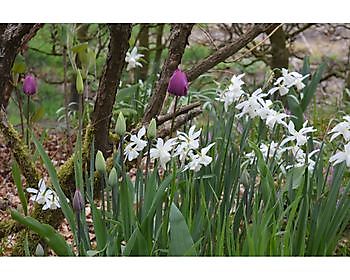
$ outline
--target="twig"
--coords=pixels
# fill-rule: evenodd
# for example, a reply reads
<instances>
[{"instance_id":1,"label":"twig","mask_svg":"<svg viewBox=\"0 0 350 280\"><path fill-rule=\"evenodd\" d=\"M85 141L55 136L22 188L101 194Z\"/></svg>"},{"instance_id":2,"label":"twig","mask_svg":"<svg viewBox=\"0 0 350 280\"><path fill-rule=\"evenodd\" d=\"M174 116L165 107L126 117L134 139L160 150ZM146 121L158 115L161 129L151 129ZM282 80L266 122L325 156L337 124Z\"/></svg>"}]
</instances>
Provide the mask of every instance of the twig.
<instances>
[{"instance_id":1,"label":"twig","mask_svg":"<svg viewBox=\"0 0 350 280\"><path fill-rule=\"evenodd\" d=\"M182 115L176 118L173 126L173 130L176 130L188 121L194 118L202 113L202 109L200 108L195 108L194 110L185 115ZM169 135L170 134L171 126L170 124L164 124L164 126L158 131L157 136L163 138Z\"/></svg>"},{"instance_id":2,"label":"twig","mask_svg":"<svg viewBox=\"0 0 350 280\"><path fill-rule=\"evenodd\" d=\"M197 102L190 104L186 106L182 107L178 110L175 113L175 118L179 116L187 113L191 110L195 108L200 106L201 104L200 102ZM155 120L157 120L157 124L158 126L164 123L169 120L171 120L174 115L174 113L170 113L165 115L160 116Z\"/></svg>"},{"instance_id":3,"label":"twig","mask_svg":"<svg viewBox=\"0 0 350 280\"><path fill-rule=\"evenodd\" d=\"M280 24L257 24L252 27L249 31L245 33L233 42L219 49L209 56L196 64L190 70L186 71L187 77L189 81L192 81L218 64L234 54L244 47L250 42L258 36L258 35L279 25Z\"/></svg>"},{"instance_id":4,"label":"twig","mask_svg":"<svg viewBox=\"0 0 350 280\"><path fill-rule=\"evenodd\" d=\"M276 28L273 28L275 29L266 36L268 37L266 37L261 41L253 47L251 48L246 52L241 55L237 58L232 61L233 62L235 62L241 59L248 54L252 52L256 49L261 45L275 33L283 24L279 24Z\"/></svg>"}]
</instances>

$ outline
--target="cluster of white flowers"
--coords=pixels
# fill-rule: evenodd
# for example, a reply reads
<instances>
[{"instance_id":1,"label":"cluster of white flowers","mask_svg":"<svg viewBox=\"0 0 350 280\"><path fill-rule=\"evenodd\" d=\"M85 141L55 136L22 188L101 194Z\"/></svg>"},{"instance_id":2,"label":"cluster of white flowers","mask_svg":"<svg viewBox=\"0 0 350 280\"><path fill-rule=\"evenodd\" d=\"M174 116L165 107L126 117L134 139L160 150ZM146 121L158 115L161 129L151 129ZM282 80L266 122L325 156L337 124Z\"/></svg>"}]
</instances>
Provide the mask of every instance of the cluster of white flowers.
<instances>
[{"instance_id":1,"label":"cluster of white flowers","mask_svg":"<svg viewBox=\"0 0 350 280\"><path fill-rule=\"evenodd\" d=\"M278 91L281 96L286 95L291 87L295 86L299 92L306 86L302 81L310 75L303 76L299 73L295 72L290 72L286 69L282 69L282 76L277 79L273 88L266 93L260 88L256 90L250 95L244 92L241 87L244 83L242 80L243 75L235 76L231 79L231 84L227 90L220 94L217 100L224 103L226 112L231 104L236 101L240 101L235 107L239 112L237 116L239 118L246 116L250 118L258 117L265 122L266 126L272 131L277 124L281 125L288 131L287 135L280 144L276 143L272 141L269 145L262 143L259 147L266 161L269 153L269 158L273 157L278 161L281 159L284 152L290 151L295 161L294 165L288 165L286 169L296 166L304 166L307 162L309 171L313 170L315 163L311 156L316 154L318 150L312 151L307 156L303 148L309 138L308 134L312 132L316 131L312 126L308 127L306 121L301 129L297 131L294 124L290 119L287 125L286 119L294 117L284 112L278 112L272 108L273 102L268 97ZM256 153L252 152L245 155L252 164ZM350 122L349 124L349 140L350 138Z\"/></svg>"},{"instance_id":2,"label":"cluster of white flowers","mask_svg":"<svg viewBox=\"0 0 350 280\"><path fill-rule=\"evenodd\" d=\"M245 94L246 93L242 90L242 86L244 83L244 81L242 81L244 74L240 74L242 75L236 76L234 75L231 79L231 83L228 88L228 89L222 92L218 93L218 97L215 99L217 100L224 103L224 107L226 112L228 111L228 107L234 102L239 100L241 96Z\"/></svg>"},{"instance_id":3,"label":"cluster of white flowers","mask_svg":"<svg viewBox=\"0 0 350 280\"><path fill-rule=\"evenodd\" d=\"M42 210L46 210L49 209L54 210L61 207L60 205L59 198L56 193L56 192L47 187L43 179L40 179L38 186L39 190L32 188L27 188L26 191L34 195L31 195L30 200L38 203L43 205Z\"/></svg>"},{"instance_id":4,"label":"cluster of white flowers","mask_svg":"<svg viewBox=\"0 0 350 280\"><path fill-rule=\"evenodd\" d=\"M297 72L288 72L288 70L284 68L282 68L282 76L278 78L274 84L276 86L269 90L268 94L272 94L276 92L277 91L279 91L279 94L282 96L286 95L291 87L295 86L298 91L300 92L305 86L305 85L302 81L310 75L308 74L304 76Z\"/></svg>"},{"instance_id":5,"label":"cluster of white flowers","mask_svg":"<svg viewBox=\"0 0 350 280\"><path fill-rule=\"evenodd\" d=\"M259 148L262 153L264 160L266 161L271 158L275 158L278 162L280 160L282 155L283 151L282 149L279 149L279 144L273 141L268 145L264 144L266 143L261 143L259 147ZM249 160L250 164L252 164L253 163L256 156L254 151L245 154L245 158L246 156Z\"/></svg>"},{"instance_id":6,"label":"cluster of white flowers","mask_svg":"<svg viewBox=\"0 0 350 280\"><path fill-rule=\"evenodd\" d=\"M131 135L129 144L125 147L125 152L124 152L127 157L128 160L131 161L135 159L139 156L139 153L143 151L143 149L147 146L147 142L146 140L142 140L143 136L146 134L146 130L144 126L143 126L136 135Z\"/></svg>"},{"instance_id":7,"label":"cluster of white flowers","mask_svg":"<svg viewBox=\"0 0 350 280\"><path fill-rule=\"evenodd\" d=\"M337 151L337 153L330 158L330 162L332 162L334 166L335 165L344 161L346 162L347 167L350 167L350 116L346 116L342 118L346 121L341 122L334 127L329 133L332 134L330 141L333 141L336 137L341 136L342 136L345 142L344 147L344 151Z\"/></svg>"},{"instance_id":8,"label":"cluster of white flowers","mask_svg":"<svg viewBox=\"0 0 350 280\"><path fill-rule=\"evenodd\" d=\"M125 62L127 62L127 68L126 70L128 71L137 67L142 67L142 64L138 60L144 56L143 54L139 54L136 45L131 51L126 53Z\"/></svg>"},{"instance_id":9,"label":"cluster of white flowers","mask_svg":"<svg viewBox=\"0 0 350 280\"><path fill-rule=\"evenodd\" d=\"M171 160L172 157L178 157L185 170L189 169L198 172L202 166L207 166L212 162L212 158L206 154L215 143L210 144L206 147L200 149L199 138L202 130L195 131L196 128L194 124L189 130L188 134L184 132L177 132L177 137L169 139L165 141L161 138L158 138L153 146L150 150L150 158L158 160L161 167L166 170L167 163ZM131 161L139 156L148 144L148 141L142 139L146 132L145 127L142 127L136 135L131 135L130 140L125 149L124 154L127 160Z\"/></svg>"},{"instance_id":10,"label":"cluster of white flowers","mask_svg":"<svg viewBox=\"0 0 350 280\"><path fill-rule=\"evenodd\" d=\"M286 152L290 151L295 161L293 164L289 164L284 168L287 170L293 167L301 167L307 165L309 171L311 172L314 170L315 162L312 158L319 150L319 149L310 152L307 156L303 148L310 136L306 134L316 131L313 127L307 127L307 121L304 123L302 128L298 131L295 130L294 122L290 121L287 127L289 136L288 134L279 144L273 141L268 145L262 143L259 148L263 155L266 162L268 158L273 158L276 162L280 163L282 159L282 155ZM249 159L250 164L254 162L255 155L254 151L251 152L244 155ZM292 143L292 146L284 146L288 143ZM283 166L280 167L283 168Z\"/></svg>"},{"instance_id":11,"label":"cluster of white flowers","mask_svg":"<svg viewBox=\"0 0 350 280\"><path fill-rule=\"evenodd\" d=\"M290 150L295 160L295 164L286 166L286 169L289 169L293 167L301 167L305 165L306 163L306 155L304 151L303 151L301 147L296 145L297 146L288 147L284 149L286 150ZM315 166L315 162L312 158L318 151L319 153L319 149L317 149L308 154L307 159L308 170L311 172L313 172Z\"/></svg>"}]
</instances>

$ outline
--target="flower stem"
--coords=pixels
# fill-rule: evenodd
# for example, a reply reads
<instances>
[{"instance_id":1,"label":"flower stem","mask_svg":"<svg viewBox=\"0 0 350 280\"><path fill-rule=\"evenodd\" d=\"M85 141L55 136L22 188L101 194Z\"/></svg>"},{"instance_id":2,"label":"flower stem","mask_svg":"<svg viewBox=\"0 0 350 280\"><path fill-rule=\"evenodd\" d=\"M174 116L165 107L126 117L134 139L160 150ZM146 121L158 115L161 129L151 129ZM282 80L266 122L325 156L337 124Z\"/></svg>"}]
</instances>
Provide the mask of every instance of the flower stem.
<instances>
[{"instance_id":1,"label":"flower stem","mask_svg":"<svg viewBox=\"0 0 350 280\"><path fill-rule=\"evenodd\" d=\"M21 95L17 87L15 89L16 94L18 98L18 105L20 114L21 128L21 135L23 139L24 136L24 122L22 102L23 102L22 99Z\"/></svg>"},{"instance_id":2,"label":"flower stem","mask_svg":"<svg viewBox=\"0 0 350 280\"><path fill-rule=\"evenodd\" d=\"M174 124L175 120L176 109L178 101L178 98L180 97L176 96L175 99L175 101L173 113L171 127L170 134L170 138L172 137L173 133Z\"/></svg>"},{"instance_id":3,"label":"flower stem","mask_svg":"<svg viewBox=\"0 0 350 280\"><path fill-rule=\"evenodd\" d=\"M26 143L29 148L29 136L30 122L29 115L30 117L29 109L30 101L30 97L28 94L27 99L27 123L26 138Z\"/></svg>"}]
</instances>

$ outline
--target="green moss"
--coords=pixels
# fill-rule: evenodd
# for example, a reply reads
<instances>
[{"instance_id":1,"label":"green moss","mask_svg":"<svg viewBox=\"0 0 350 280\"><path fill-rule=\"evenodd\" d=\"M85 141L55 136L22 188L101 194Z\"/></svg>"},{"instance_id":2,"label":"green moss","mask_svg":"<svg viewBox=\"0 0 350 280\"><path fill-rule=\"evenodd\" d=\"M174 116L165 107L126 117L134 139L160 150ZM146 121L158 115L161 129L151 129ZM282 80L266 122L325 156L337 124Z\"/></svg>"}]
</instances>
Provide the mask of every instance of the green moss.
<instances>
[{"instance_id":1,"label":"green moss","mask_svg":"<svg viewBox=\"0 0 350 280\"><path fill-rule=\"evenodd\" d=\"M22 173L26 179L29 186L37 186L40 177L35 167L35 163L31 160L30 155L28 148L22 141L19 134L14 128L7 120L4 112L0 112L0 130L3 134L8 146L11 150L13 155L17 162L20 168Z\"/></svg>"},{"instance_id":2,"label":"green moss","mask_svg":"<svg viewBox=\"0 0 350 280\"><path fill-rule=\"evenodd\" d=\"M3 112L0 112L0 130L3 134L7 142L8 146L11 150L21 169L22 173L25 177L29 185L36 186L40 178L33 163L30 158L27 146L23 144L19 135L12 125L8 123ZM27 234L27 230L22 230L24 227L11 220L0 223L0 238L1 238L15 232L18 232L17 240L13 250L13 255L24 255L24 250L23 245ZM71 189L75 187L74 176L74 153L58 171L58 176L60 184L66 195L69 195ZM42 211L41 206L36 204L30 215L42 223L50 224L56 229L64 218L62 211L60 209L53 211ZM91 125L87 125L82 151L83 162L87 161L89 157L90 148L93 138L93 130ZM31 252L37 245L40 239L36 234L30 232L28 237Z\"/></svg>"}]
</instances>

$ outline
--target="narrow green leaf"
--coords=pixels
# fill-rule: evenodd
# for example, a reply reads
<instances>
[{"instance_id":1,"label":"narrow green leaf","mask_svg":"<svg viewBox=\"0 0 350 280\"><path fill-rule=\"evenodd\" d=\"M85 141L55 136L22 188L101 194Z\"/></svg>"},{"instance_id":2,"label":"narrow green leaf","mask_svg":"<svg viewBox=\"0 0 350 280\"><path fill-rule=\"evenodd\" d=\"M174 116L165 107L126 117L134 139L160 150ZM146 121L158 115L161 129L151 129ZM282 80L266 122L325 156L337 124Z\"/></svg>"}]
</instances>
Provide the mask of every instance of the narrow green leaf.
<instances>
[{"instance_id":1,"label":"narrow green leaf","mask_svg":"<svg viewBox=\"0 0 350 280\"><path fill-rule=\"evenodd\" d=\"M15 210L11 210L11 216L13 219L26 226L33 231L37 233L40 237L44 239L50 248L59 256L72 256L73 254L69 246L64 239L62 235L61 235L51 226L47 224L42 224L34 218L30 217L25 217Z\"/></svg>"},{"instance_id":2,"label":"narrow green leaf","mask_svg":"<svg viewBox=\"0 0 350 280\"><path fill-rule=\"evenodd\" d=\"M48 171L53 187L57 194L59 198L62 211L63 211L64 215L68 222L72 231L73 231L74 236L76 236L76 225L73 211L67 201L67 198L64 193L61 187L60 186L56 170L51 161L40 142L34 137L33 136L33 140L42 159Z\"/></svg>"},{"instance_id":3,"label":"narrow green leaf","mask_svg":"<svg viewBox=\"0 0 350 280\"><path fill-rule=\"evenodd\" d=\"M87 193L87 197L89 201L91 208L95 233L97 242L97 247L98 251L104 250L102 249L106 247L107 239L107 233L106 226L102 218L102 214L100 209L99 209L95 206L94 202L88 194Z\"/></svg>"},{"instance_id":4,"label":"narrow green leaf","mask_svg":"<svg viewBox=\"0 0 350 280\"><path fill-rule=\"evenodd\" d=\"M20 169L15 159L12 165L12 173L13 179L17 188L18 194L21 202L22 208L23 206L24 214L27 215L28 213L28 204L23 188L22 184L21 179Z\"/></svg>"}]
</instances>

